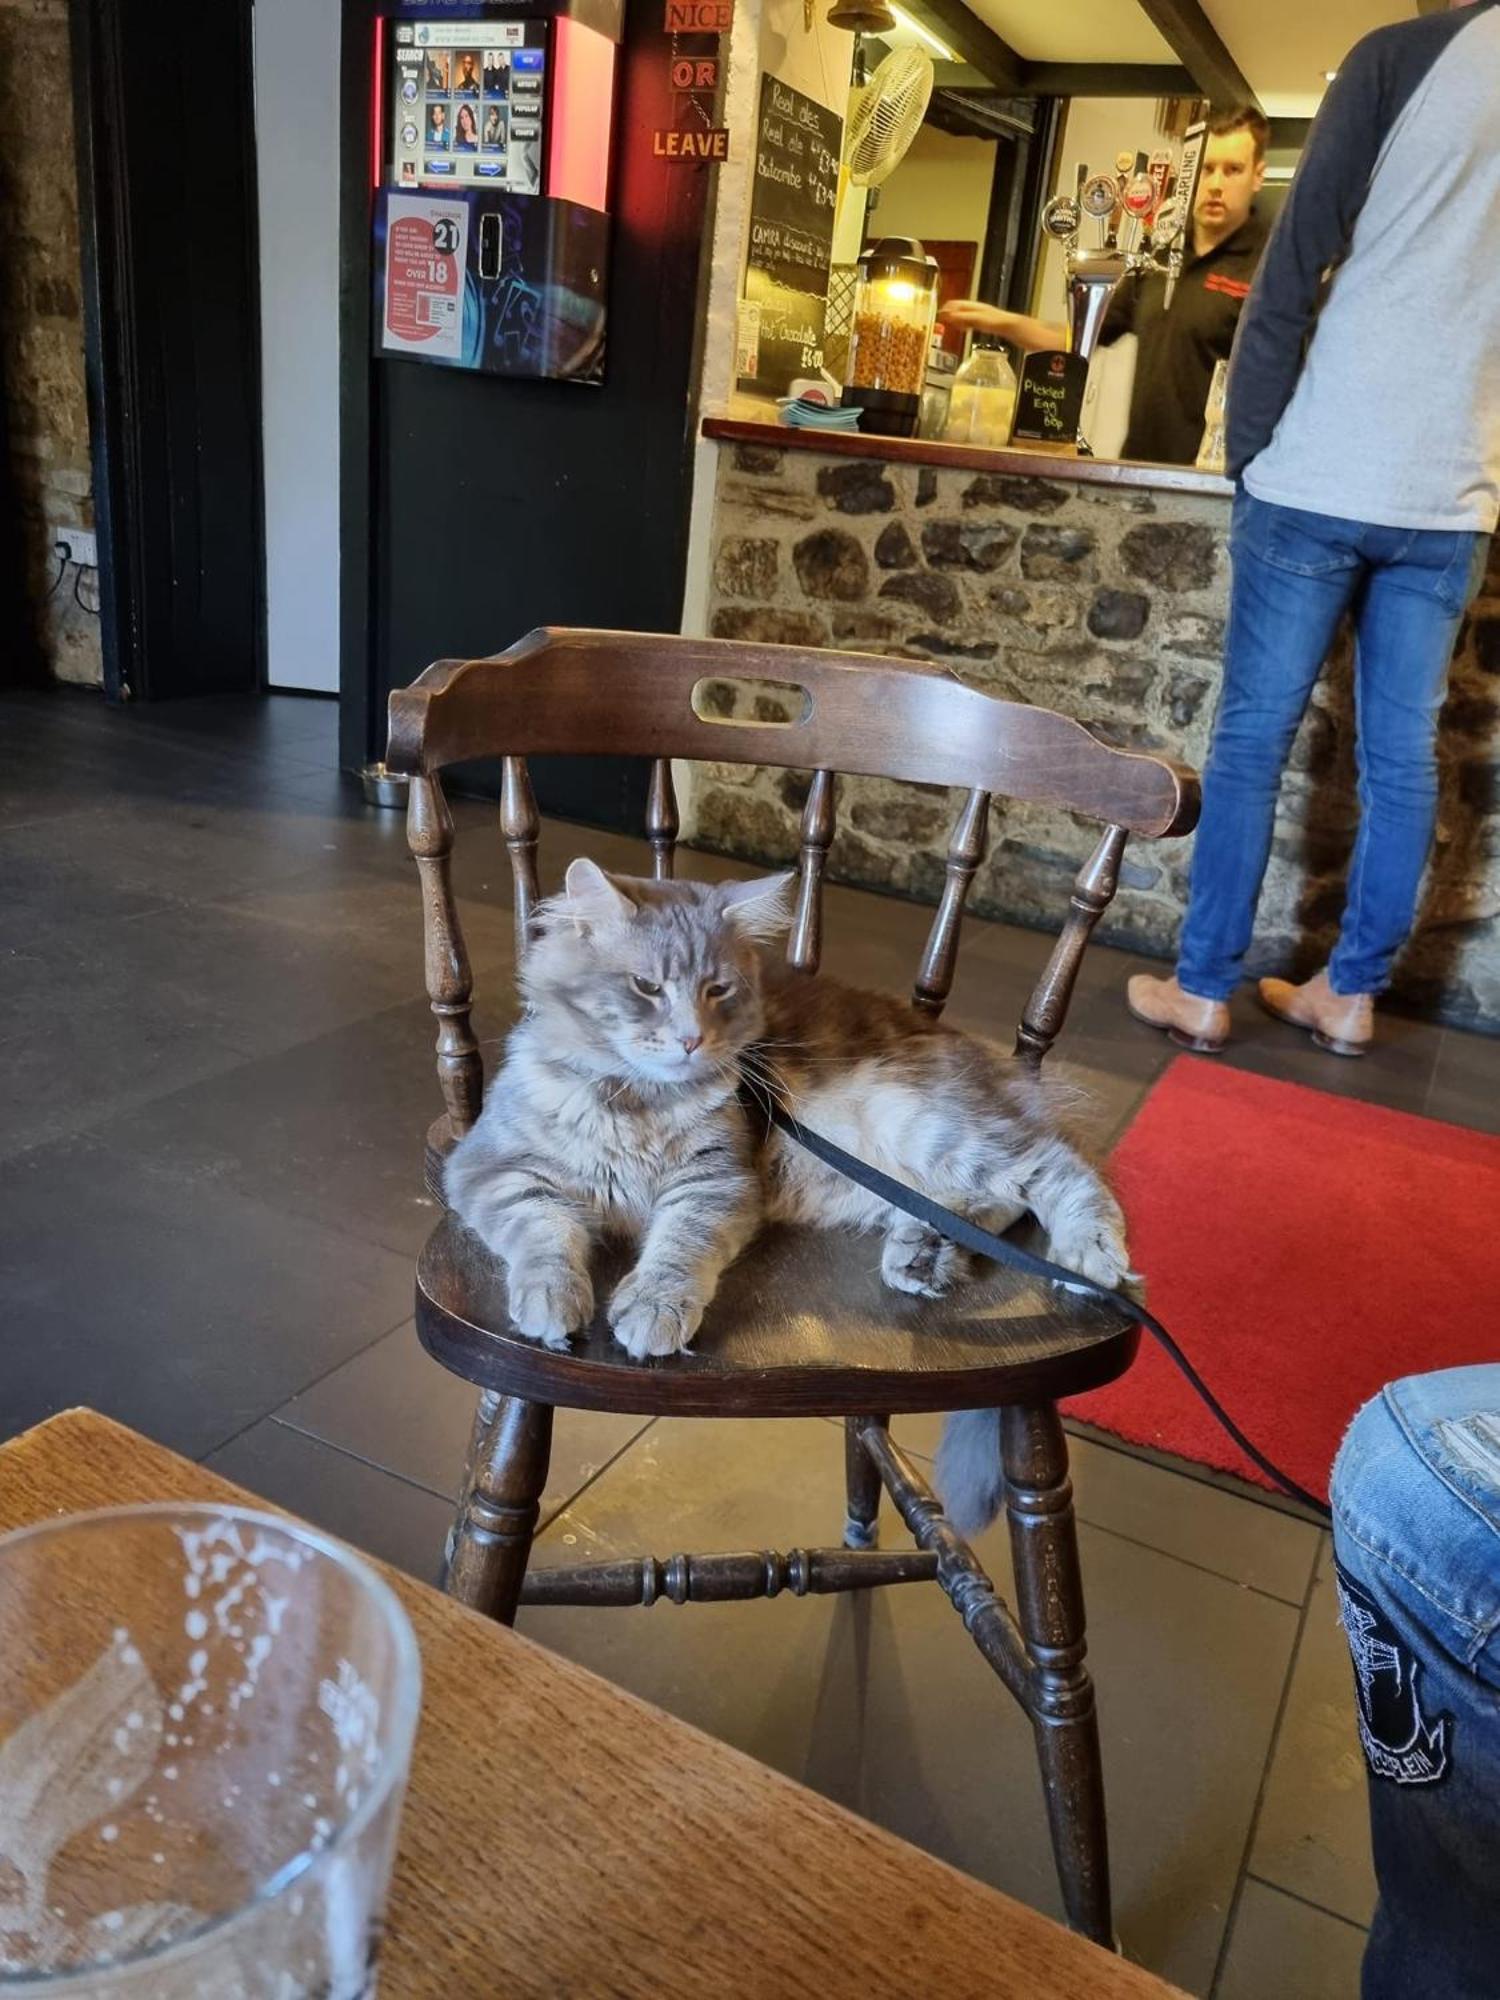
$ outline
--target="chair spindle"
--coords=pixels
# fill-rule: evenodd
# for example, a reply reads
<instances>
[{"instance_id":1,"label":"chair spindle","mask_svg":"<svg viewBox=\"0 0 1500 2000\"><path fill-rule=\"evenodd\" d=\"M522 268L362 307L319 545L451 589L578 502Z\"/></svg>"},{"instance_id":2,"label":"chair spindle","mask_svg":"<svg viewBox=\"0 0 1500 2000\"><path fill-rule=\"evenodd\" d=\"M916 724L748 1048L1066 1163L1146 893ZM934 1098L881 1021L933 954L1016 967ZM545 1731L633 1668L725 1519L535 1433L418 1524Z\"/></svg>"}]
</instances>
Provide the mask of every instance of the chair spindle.
<instances>
[{"instance_id":1,"label":"chair spindle","mask_svg":"<svg viewBox=\"0 0 1500 2000\"><path fill-rule=\"evenodd\" d=\"M970 791L953 830L946 858L944 886L915 984L913 1001L918 1010L934 1017L940 1014L950 994L956 970L962 914L975 873L985 857L989 841L990 793L980 790Z\"/></svg>"},{"instance_id":2,"label":"chair spindle","mask_svg":"<svg viewBox=\"0 0 1500 2000\"><path fill-rule=\"evenodd\" d=\"M438 777L418 772L410 780L408 807L408 843L419 873L423 898L426 988L437 1023L437 1068L451 1134L455 1140L470 1130L479 1115L483 1086L481 1057L470 1023L472 976L451 884L450 861L455 827Z\"/></svg>"},{"instance_id":3,"label":"chair spindle","mask_svg":"<svg viewBox=\"0 0 1500 2000\"><path fill-rule=\"evenodd\" d=\"M660 758L653 761L646 811L647 837L652 851L653 879L664 882L673 879L675 871L675 847L681 825L669 759Z\"/></svg>"},{"instance_id":4,"label":"chair spindle","mask_svg":"<svg viewBox=\"0 0 1500 2000\"><path fill-rule=\"evenodd\" d=\"M500 814L502 833L510 856L514 896L515 945L518 964L524 956L530 942L530 924L540 897L537 863L539 817L525 758L506 757L503 762Z\"/></svg>"},{"instance_id":5,"label":"chair spindle","mask_svg":"<svg viewBox=\"0 0 1500 2000\"><path fill-rule=\"evenodd\" d=\"M802 816L798 892L796 912L787 951L788 962L797 970L816 973L820 962L822 938L822 881L835 830L835 773L824 768L814 772Z\"/></svg>"},{"instance_id":6,"label":"chair spindle","mask_svg":"<svg viewBox=\"0 0 1500 2000\"><path fill-rule=\"evenodd\" d=\"M1120 866L1128 836L1126 828L1109 825L1076 877L1070 899L1068 915L1043 972L1026 1005L1015 1043L1015 1055L1033 1068L1039 1065L1052 1045L1063 1024L1084 951L1094 927L1117 890Z\"/></svg>"}]
</instances>

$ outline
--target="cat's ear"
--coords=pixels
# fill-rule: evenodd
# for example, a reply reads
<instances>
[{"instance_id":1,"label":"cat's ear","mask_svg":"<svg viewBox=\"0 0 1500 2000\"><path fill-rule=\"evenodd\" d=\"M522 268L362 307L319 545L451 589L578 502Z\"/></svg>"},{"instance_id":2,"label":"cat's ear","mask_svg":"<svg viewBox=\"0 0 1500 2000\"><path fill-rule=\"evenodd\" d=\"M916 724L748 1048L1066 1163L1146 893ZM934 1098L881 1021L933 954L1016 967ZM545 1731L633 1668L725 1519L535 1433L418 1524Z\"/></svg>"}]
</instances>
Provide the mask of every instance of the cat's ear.
<instances>
[{"instance_id":1,"label":"cat's ear","mask_svg":"<svg viewBox=\"0 0 1500 2000\"><path fill-rule=\"evenodd\" d=\"M579 925L629 921L637 915L637 907L613 880L592 860L580 857L570 863L565 875L565 900L568 912Z\"/></svg>"},{"instance_id":2,"label":"cat's ear","mask_svg":"<svg viewBox=\"0 0 1500 2000\"><path fill-rule=\"evenodd\" d=\"M722 884L718 892L725 920L742 935L756 940L771 940L787 929L792 919L794 874L789 872L772 877Z\"/></svg>"}]
</instances>

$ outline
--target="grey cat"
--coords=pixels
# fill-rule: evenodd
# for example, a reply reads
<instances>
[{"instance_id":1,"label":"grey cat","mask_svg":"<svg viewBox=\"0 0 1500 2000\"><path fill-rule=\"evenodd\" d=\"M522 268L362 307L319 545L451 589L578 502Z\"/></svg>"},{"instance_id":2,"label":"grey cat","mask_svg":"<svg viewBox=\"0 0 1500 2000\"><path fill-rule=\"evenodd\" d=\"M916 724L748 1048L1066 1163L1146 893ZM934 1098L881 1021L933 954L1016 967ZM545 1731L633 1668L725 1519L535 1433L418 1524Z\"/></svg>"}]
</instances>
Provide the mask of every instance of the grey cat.
<instances>
[{"instance_id":1,"label":"grey cat","mask_svg":"<svg viewBox=\"0 0 1500 2000\"><path fill-rule=\"evenodd\" d=\"M615 1337L634 1359L670 1355L689 1345L726 1267L768 1220L880 1232L882 1278L893 1289L937 1298L963 1274L964 1254L748 1118L740 1094L744 1079L773 1087L798 1117L852 1153L998 1232L1030 1210L1046 1227L1056 1261L1110 1288L1130 1277L1122 1213L1100 1174L1059 1131L1047 1091L995 1046L920 1016L899 999L800 975L760 947L788 925L790 876L708 886L610 877L588 859L569 866L564 893L542 906L520 979L525 1006L475 1126L448 1158L445 1188L451 1208L507 1266L512 1317L522 1334L559 1347L594 1318L591 1249L606 1234L636 1242L638 1258L605 1307ZM938 1481L954 1524L969 1532L993 1518L1001 1499L996 1416L984 1411L949 1416L938 1464Z\"/></svg>"}]
</instances>

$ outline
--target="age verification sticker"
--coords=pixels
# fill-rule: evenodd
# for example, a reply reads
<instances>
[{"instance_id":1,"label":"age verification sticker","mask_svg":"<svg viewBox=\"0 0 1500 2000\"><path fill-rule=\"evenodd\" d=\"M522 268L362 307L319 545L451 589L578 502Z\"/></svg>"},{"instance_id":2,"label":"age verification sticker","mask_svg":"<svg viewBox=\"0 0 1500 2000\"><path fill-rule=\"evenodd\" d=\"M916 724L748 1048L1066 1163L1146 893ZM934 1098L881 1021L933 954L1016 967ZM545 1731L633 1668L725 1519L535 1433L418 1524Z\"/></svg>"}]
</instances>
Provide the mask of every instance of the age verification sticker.
<instances>
[{"instance_id":1,"label":"age verification sticker","mask_svg":"<svg viewBox=\"0 0 1500 2000\"><path fill-rule=\"evenodd\" d=\"M389 350L451 360L462 359L463 305L469 210L464 202L392 193L387 198L388 221L383 346Z\"/></svg>"}]
</instances>

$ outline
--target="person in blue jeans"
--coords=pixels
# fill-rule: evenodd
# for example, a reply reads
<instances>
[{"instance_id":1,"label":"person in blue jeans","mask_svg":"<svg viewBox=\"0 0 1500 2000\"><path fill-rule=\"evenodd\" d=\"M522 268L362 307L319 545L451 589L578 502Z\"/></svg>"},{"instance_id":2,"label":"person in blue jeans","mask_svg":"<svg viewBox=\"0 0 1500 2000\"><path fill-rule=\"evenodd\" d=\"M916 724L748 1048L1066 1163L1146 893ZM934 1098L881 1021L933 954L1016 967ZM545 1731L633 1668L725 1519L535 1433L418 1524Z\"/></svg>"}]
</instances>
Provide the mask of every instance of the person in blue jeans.
<instances>
[{"instance_id":1,"label":"person in blue jeans","mask_svg":"<svg viewBox=\"0 0 1500 2000\"><path fill-rule=\"evenodd\" d=\"M1362 1968L1361 2000L1491 2000L1500 1990L1500 1363L1411 1377L1389 1385L1356 1415L1337 1456L1331 1484L1339 1608L1353 1663L1359 1737L1367 1766L1371 1830L1379 1897Z\"/></svg>"},{"instance_id":2,"label":"person in blue jeans","mask_svg":"<svg viewBox=\"0 0 1500 2000\"><path fill-rule=\"evenodd\" d=\"M1361 1055L1373 1036L1373 1006L1412 927L1436 818L1436 728L1458 625L1483 579L1500 505L1500 256L1479 249L1500 241L1500 3L1472 0L1468 4L1378 30L1355 46L1330 86L1241 320L1228 379L1227 464L1237 488L1231 527L1232 582L1224 665L1176 976L1128 981L1129 1010L1183 1045L1209 1053L1224 1047L1271 844L1278 786L1304 709L1343 616L1354 622L1359 823L1339 941L1327 967L1303 984L1262 979L1260 1000L1336 1055Z\"/></svg>"}]
</instances>

